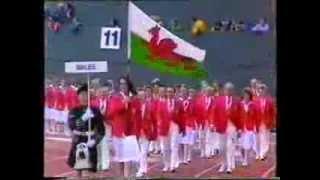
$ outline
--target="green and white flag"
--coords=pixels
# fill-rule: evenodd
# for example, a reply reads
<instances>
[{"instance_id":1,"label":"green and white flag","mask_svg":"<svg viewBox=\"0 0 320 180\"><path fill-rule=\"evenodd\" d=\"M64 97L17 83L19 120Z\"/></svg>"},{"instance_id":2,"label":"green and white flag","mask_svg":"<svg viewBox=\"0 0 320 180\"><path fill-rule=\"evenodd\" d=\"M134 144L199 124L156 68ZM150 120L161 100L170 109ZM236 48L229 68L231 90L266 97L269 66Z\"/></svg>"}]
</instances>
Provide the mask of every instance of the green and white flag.
<instances>
[{"instance_id":1,"label":"green and white flag","mask_svg":"<svg viewBox=\"0 0 320 180\"><path fill-rule=\"evenodd\" d=\"M138 64L163 73L199 79L207 78L207 73L204 69L203 64L206 55L206 51L195 46L176 36L166 29L158 24L134 4L129 1L128 12L128 58Z\"/></svg>"}]
</instances>

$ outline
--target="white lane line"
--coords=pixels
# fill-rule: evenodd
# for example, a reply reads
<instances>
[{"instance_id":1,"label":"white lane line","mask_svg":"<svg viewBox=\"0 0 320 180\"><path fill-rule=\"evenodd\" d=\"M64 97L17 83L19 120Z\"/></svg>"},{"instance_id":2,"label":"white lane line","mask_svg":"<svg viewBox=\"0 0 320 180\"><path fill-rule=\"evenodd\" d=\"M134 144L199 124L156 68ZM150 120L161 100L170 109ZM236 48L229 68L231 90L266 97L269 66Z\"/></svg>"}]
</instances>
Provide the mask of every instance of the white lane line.
<instances>
[{"instance_id":1,"label":"white lane line","mask_svg":"<svg viewBox=\"0 0 320 180\"><path fill-rule=\"evenodd\" d=\"M50 160L45 161L45 163L50 163L54 161L63 159L67 159L68 156L60 156L62 157L58 157Z\"/></svg>"},{"instance_id":2,"label":"white lane line","mask_svg":"<svg viewBox=\"0 0 320 180\"><path fill-rule=\"evenodd\" d=\"M274 165L262 174L262 178L267 178L270 173L274 170L275 170L276 166L275 163Z\"/></svg>"},{"instance_id":3,"label":"white lane line","mask_svg":"<svg viewBox=\"0 0 320 180\"><path fill-rule=\"evenodd\" d=\"M197 178L210 171L214 169L219 167L221 164L222 160L220 159L217 163L216 165L215 163L215 165L200 172L193 177L196 177Z\"/></svg>"},{"instance_id":4,"label":"white lane line","mask_svg":"<svg viewBox=\"0 0 320 180\"><path fill-rule=\"evenodd\" d=\"M68 175L70 175L76 172L74 171L68 171L70 172L66 172L55 176L56 177L64 177Z\"/></svg>"},{"instance_id":5,"label":"white lane line","mask_svg":"<svg viewBox=\"0 0 320 180\"><path fill-rule=\"evenodd\" d=\"M45 140L61 141L66 142L71 142L71 138L65 138L51 137L46 137Z\"/></svg>"}]
</instances>

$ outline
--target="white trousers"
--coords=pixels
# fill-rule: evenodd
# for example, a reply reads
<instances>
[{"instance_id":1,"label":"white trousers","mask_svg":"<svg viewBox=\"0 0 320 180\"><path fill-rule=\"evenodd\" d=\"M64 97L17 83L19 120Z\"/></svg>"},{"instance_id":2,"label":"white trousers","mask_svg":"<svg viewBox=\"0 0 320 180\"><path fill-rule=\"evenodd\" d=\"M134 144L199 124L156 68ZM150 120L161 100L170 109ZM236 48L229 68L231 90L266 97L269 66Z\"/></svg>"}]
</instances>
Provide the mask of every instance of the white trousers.
<instances>
[{"instance_id":1,"label":"white trousers","mask_svg":"<svg viewBox=\"0 0 320 180\"><path fill-rule=\"evenodd\" d=\"M179 134L178 127L176 124L172 123L170 124L170 128L168 136L160 136L160 147L163 157L164 168L172 170L177 168L179 165Z\"/></svg>"},{"instance_id":2,"label":"white trousers","mask_svg":"<svg viewBox=\"0 0 320 180\"><path fill-rule=\"evenodd\" d=\"M169 136L160 136L159 139L160 143L160 147L162 155L162 159L164 166L165 169L169 169L170 163L170 140Z\"/></svg>"},{"instance_id":3,"label":"white trousers","mask_svg":"<svg viewBox=\"0 0 320 180\"><path fill-rule=\"evenodd\" d=\"M213 132L208 128L206 128L205 141L205 147L204 145L205 151L204 149L205 153L205 156L208 157L214 155L215 155L215 150L219 150L220 149L219 145L220 137L219 139L219 134L215 132Z\"/></svg>"},{"instance_id":4,"label":"white trousers","mask_svg":"<svg viewBox=\"0 0 320 180\"><path fill-rule=\"evenodd\" d=\"M201 157L208 157L214 155L215 150L216 150L220 149L219 142L220 141L219 134L215 132L212 132L209 127L205 127L204 129L200 129L199 131L200 145L200 151Z\"/></svg>"},{"instance_id":5,"label":"white trousers","mask_svg":"<svg viewBox=\"0 0 320 180\"><path fill-rule=\"evenodd\" d=\"M172 170L176 168L178 168L179 164L179 141L180 139L178 126L176 124L172 123L170 126L170 147L171 151L170 164L170 169Z\"/></svg>"},{"instance_id":6,"label":"white trousers","mask_svg":"<svg viewBox=\"0 0 320 180\"><path fill-rule=\"evenodd\" d=\"M232 125L229 124L225 133L221 134L220 133L220 138L221 148L223 156L223 161L222 166L228 170L230 171L235 168L235 152L236 134L236 128Z\"/></svg>"},{"instance_id":7,"label":"white trousers","mask_svg":"<svg viewBox=\"0 0 320 180\"><path fill-rule=\"evenodd\" d=\"M257 145L256 140L256 134L252 131L245 131L241 133L240 143L243 149L248 150L253 149L255 152L256 150Z\"/></svg>"},{"instance_id":8,"label":"white trousers","mask_svg":"<svg viewBox=\"0 0 320 180\"><path fill-rule=\"evenodd\" d=\"M110 169L110 149L109 144L110 140L109 137L105 136L103 138L97 146L97 169L100 170L105 170Z\"/></svg>"},{"instance_id":9,"label":"white trousers","mask_svg":"<svg viewBox=\"0 0 320 180\"><path fill-rule=\"evenodd\" d=\"M204 127L204 129L200 128L199 129L199 144L200 152L200 156L203 157L205 156L206 139L207 131Z\"/></svg>"},{"instance_id":10,"label":"white trousers","mask_svg":"<svg viewBox=\"0 0 320 180\"><path fill-rule=\"evenodd\" d=\"M160 141L158 137L156 140L150 142L149 151L150 152L154 151L158 152L161 151L160 146Z\"/></svg>"},{"instance_id":11,"label":"white trousers","mask_svg":"<svg viewBox=\"0 0 320 180\"><path fill-rule=\"evenodd\" d=\"M139 167L139 168L138 172L143 173L147 173L147 158L149 146L150 142L144 137L140 137L138 141L140 149Z\"/></svg>"},{"instance_id":12,"label":"white trousers","mask_svg":"<svg viewBox=\"0 0 320 180\"><path fill-rule=\"evenodd\" d=\"M257 138L257 154L259 158L263 158L269 150L270 142L270 132L267 128L266 130L266 126L264 124L260 126L259 131L256 136Z\"/></svg>"}]
</instances>

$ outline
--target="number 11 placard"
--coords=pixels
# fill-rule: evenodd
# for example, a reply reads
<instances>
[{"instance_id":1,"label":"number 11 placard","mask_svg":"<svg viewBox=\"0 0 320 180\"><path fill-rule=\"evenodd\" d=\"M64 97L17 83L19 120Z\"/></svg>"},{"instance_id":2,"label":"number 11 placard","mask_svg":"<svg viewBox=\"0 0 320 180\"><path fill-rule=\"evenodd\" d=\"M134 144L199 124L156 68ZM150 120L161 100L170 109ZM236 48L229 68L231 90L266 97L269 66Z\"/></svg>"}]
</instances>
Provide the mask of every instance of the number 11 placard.
<instances>
[{"instance_id":1,"label":"number 11 placard","mask_svg":"<svg viewBox=\"0 0 320 180\"><path fill-rule=\"evenodd\" d=\"M102 27L101 29L101 33L100 48L103 49L119 49L120 47L121 33L121 29L118 27Z\"/></svg>"}]
</instances>

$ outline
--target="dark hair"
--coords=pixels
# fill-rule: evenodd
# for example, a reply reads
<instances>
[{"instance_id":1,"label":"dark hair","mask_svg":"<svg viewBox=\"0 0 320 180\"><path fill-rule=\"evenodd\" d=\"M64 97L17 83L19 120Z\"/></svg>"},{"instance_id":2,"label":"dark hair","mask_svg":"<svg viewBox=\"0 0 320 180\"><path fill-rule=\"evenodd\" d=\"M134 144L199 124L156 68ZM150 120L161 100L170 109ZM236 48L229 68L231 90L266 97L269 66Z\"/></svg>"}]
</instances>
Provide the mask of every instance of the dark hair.
<instances>
[{"instance_id":1,"label":"dark hair","mask_svg":"<svg viewBox=\"0 0 320 180\"><path fill-rule=\"evenodd\" d=\"M249 95L249 99L252 100L253 99L253 95L251 89L248 87L247 87L243 89L243 93Z\"/></svg>"},{"instance_id":2,"label":"dark hair","mask_svg":"<svg viewBox=\"0 0 320 180\"><path fill-rule=\"evenodd\" d=\"M106 82L102 84L104 85L102 86L108 87L112 87L112 84L110 82Z\"/></svg>"},{"instance_id":3,"label":"dark hair","mask_svg":"<svg viewBox=\"0 0 320 180\"><path fill-rule=\"evenodd\" d=\"M81 92L88 92L88 88L87 84L85 84L81 86L77 91L78 96Z\"/></svg>"},{"instance_id":4,"label":"dark hair","mask_svg":"<svg viewBox=\"0 0 320 180\"><path fill-rule=\"evenodd\" d=\"M123 79L125 80L128 87L128 91L132 93L134 95L138 94L137 93L137 92L131 80L130 79L129 75L128 74L120 77L118 82L120 86L120 80Z\"/></svg>"},{"instance_id":5,"label":"dark hair","mask_svg":"<svg viewBox=\"0 0 320 180\"><path fill-rule=\"evenodd\" d=\"M173 89L173 92L176 93L176 89L173 87L169 86L167 87L166 88L166 89L170 88Z\"/></svg>"}]
</instances>

